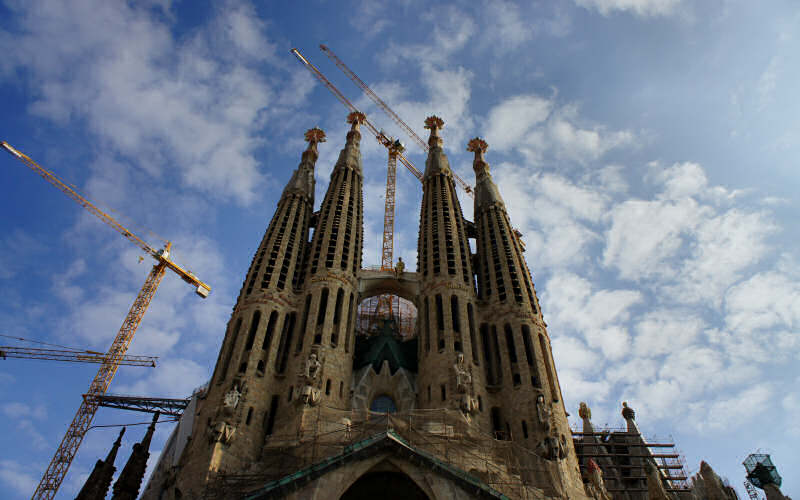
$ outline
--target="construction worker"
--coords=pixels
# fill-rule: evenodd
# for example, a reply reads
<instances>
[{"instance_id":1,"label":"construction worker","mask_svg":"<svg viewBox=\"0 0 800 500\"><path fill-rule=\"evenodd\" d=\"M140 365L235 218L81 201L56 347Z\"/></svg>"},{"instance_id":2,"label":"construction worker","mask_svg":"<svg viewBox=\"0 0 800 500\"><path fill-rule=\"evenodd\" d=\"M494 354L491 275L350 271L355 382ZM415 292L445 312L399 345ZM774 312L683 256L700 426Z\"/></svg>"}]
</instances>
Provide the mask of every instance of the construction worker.
<instances>
[{"instance_id":1,"label":"construction worker","mask_svg":"<svg viewBox=\"0 0 800 500\"><path fill-rule=\"evenodd\" d=\"M398 261L396 264L395 269L395 273L397 277L400 277L404 271L405 265L401 257L398 257Z\"/></svg>"}]
</instances>

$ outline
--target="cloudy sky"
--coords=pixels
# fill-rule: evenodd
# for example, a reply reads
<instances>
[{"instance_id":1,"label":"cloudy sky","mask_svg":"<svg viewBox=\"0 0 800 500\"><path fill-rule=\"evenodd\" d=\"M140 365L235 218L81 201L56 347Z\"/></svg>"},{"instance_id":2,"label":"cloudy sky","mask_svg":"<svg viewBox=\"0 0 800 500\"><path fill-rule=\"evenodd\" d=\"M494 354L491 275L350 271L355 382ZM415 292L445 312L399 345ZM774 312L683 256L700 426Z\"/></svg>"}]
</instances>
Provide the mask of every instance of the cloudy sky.
<instances>
[{"instance_id":1,"label":"cloudy sky","mask_svg":"<svg viewBox=\"0 0 800 500\"><path fill-rule=\"evenodd\" d=\"M800 143L800 6L789 0L608 0L423 2L418 0L275 3L159 1L138 2L5 0L0 8L0 136L55 172L156 246L173 241L173 257L214 287L204 302L173 274L165 277L129 352L160 357L158 369L123 367L112 385L112 393L183 397L209 378L230 312L251 257L273 212L280 191L300 159L304 131L318 124L329 134L317 164L318 203L346 133L345 108L298 63L288 50L297 47L381 128L397 130L317 48L325 42L422 136L424 116L435 113L445 119L444 140L452 164L463 178L474 181L466 140L481 135L490 145L487 156L514 223L525 235L527 256L549 328L564 396L574 416L581 400L592 406L595 424L621 425L620 402L627 399L646 435L674 439L693 472L704 458L744 494L742 459L755 450L771 453L784 477L784 493L800 497L800 484L790 472L799 469L800 413L800 289L798 204ZM7 154L0 169L0 334L98 350L106 350L151 267L135 248ZM97 366L10 360L0 362L0 482L7 498L29 498L75 411ZM365 136L365 265L379 263L386 153ZM399 171L397 254L414 263L421 186L407 171ZM117 428L91 429L62 488L61 499L74 496L96 460L107 452ZM102 409L94 423L100 425L147 421L146 415ZM130 428L121 457L140 439L145 427ZM151 448L155 459L171 428L162 424ZM407 139L409 159L422 169L425 156ZM465 215L471 219L472 207L463 195Z\"/></svg>"}]
</instances>

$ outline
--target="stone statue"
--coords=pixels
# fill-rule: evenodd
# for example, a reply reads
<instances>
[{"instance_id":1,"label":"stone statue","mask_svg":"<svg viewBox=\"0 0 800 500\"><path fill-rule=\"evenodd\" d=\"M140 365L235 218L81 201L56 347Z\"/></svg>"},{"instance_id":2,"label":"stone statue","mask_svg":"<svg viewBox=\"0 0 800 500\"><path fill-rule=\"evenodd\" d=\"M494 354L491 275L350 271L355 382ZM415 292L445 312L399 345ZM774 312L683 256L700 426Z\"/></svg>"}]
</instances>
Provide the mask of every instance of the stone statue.
<instances>
[{"instance_id":1,"label":"stone statue","mask_svg":"<svg viewBox=\"0 0 800 500\"><path fill-rule=\"evenodd\" d=\"M612 499L604 484L602 471L594 460L590 458L588 461L587 467L589 479L589 483L585 484L588 496L589 496L598 500L612 500Z\"/></svg>"},{"instance_id":2,"label":"stone statue","mask_svg":"<svg viewBox=\"0 0 800 500\"><path fill-rule=\"evenodd\" d=\"M400 256L399 258L398 256L398 261L395 266L395 275L399 277L403 274L405 266L405 264Z\"/></svg>"},{"instance_id":3,"label":"stone statue","mask_svg":"<svg viewBox=\"0 0 800 500\"><path fill-rule=\"evenodd\" d=\"M471 387L472 381L472 377L469 371L465 365L463 352L457 354L456 362L453 367L456 377L456 387L458 392L463 393L467 393Z\"/></svg>"},{"instance_id":4,"label":"stone statue","mask_svg":"<svg viewBox=\"0 0 800 500\"><path fill-rule=\"evenodd\" d=\"M319 375L321 368L321 364L317 357L317 354L311 353L305 364L305 368L304 372L306 383L311 384L315 382Z\"/></svg>"},{"instance_id":5,"label":"stone statue","mask_svg":"<svg viewBox=\"0 0 800 500\"><path fill-rule=\"evenodd\" d=\"M562 444L556 436L548 435L540 442L537 448L537 453L544 458L548 460L559 460L565 458L566 452Z\"/></svg>"},{"instance_id":6,"label":"stone statue","mask_svg":"<svg viewBox=\"0 0 800 500\"><path fill-rule=\"evenodd\" d=\"M647 484L648 500L674 500L674 498L664 487L660 472L654 464L649 460L645 462L645 469L647 480Z\"/></svg>"},{"instance_id":7,"label":"stone statue","mask_svg":"<svg viewBox=\"0 0 800 500\"><path fill-rule=\"evenodd\" d=\"M209 428L209 435L211 442L219 442L225 444L229 444L232 440L236 431L235 427L223 421L218 421Z\"/></svg>"},{"instance_id":8,"label":"stone statue","mask_svg":"<svg viewBox=\"0 0 800 500\"><path fill-rule=\"evenodd\" d=\"M536 402L536 407L537 415L540 426L545 433L549 434L551 427L551 421L552 411L549 406L545 401L544 395L540 393L537 395Z\"/></svg>"},{"instance_id":9,"label":"stone statue","mask_svg":"<svg viewBox=\"0 0 800 500\"><path fill-rule=\"evenodd\" d=\"M579 414L580 418L585 419L591 419L591 411L587 404L585 402L581 402L579 406Z\"/></svg>"},{"instance_id":10,"label":"stone statue","mask_svg":"<svg viewBox=\"0 0 800 500\"><path fill-rule=\"evenodd\" d=\"M304 403L313 406L319 402L320 398L320 389L309 385L305 385L302 390L301 396Z\"/></svg>"},{"instance_id":11,"label":"stone statue","mask_svg":"<svg viewBox=\"0 0 800 500\"><path fill-rule=\"evenodd\" d=\"M233 388L224 395L224 408L231 410L235 409L238 405L242 394L239 390L237 385L234 385Z\"/></svg>"}]
</instances>

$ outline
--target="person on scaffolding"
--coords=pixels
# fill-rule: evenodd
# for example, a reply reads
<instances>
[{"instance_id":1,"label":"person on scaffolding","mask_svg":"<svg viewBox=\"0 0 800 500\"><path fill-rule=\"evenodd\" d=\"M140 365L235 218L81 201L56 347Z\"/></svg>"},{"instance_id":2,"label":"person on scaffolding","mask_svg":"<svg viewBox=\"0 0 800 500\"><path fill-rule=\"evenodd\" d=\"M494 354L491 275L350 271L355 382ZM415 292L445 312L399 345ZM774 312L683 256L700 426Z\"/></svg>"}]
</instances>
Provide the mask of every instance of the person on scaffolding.
<instances>
[{"instance_id":1,"label":"person on scaffolding","mask_svg":"<svg viewBox=\"0 0 800 500\"><path fill-rule=\"evenodd\" d=\"M396 263L395 270L395 276L400 277L404 271L405 265L402 259L402 257L398 257L398 262Z\"/></svg>"}]
</instances>

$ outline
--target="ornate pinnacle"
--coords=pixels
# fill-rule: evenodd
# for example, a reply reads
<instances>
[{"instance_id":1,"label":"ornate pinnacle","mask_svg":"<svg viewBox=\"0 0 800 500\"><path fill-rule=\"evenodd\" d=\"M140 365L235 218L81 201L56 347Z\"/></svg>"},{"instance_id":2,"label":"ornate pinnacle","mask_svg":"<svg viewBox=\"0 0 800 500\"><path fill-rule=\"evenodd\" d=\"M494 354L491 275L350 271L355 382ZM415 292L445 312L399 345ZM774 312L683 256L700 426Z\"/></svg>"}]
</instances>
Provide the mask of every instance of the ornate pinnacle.
<instances>
[{"instance_id":1,"label":"ornate pinnacle","mask_svg":"<svg viewBox=\"0 0 800 500\"><path fill-rule=\"evenodd\" d=\"M363 113L358 111L355 111L350 113L347 117L347 122L352 124L352 130L358 130L359 125L363 123L366 119L366 117Z\"/></svg>"},{"instance_id":2,"label":"ornate pinnacle","mask_svg":"<svg viewBox=\"0 0 800 500\"><path fill-rule=\"evenodd\" d=\"M483 155L488 149L488 144L482 138L476 137L469 141L467 147L467 151L474 152L476 161L484 161Z\"/></svg>"},{"instance_id":3,"label":"ornate pinnacle","mask_svg":"<svg viewBox=\"0 0 800 500\"><path fill-rule=\"evenodd\" d=\"M317 127L307 130L304 136L306 141L310 143L307 149L316 153L317 151L317 144L322 142L326 142L326 136L323 130Z\"/></svg>"},{"instance_id":4,"label":"ornate pinnacle","mask_svg":"<svg viewBox=\"0 0 800 500\"><path fill-rule=\"evenodd\" d=\"M425 123L425 128L431 130L430 137L428 141L429 147L441 147L443 142L441 138L438 133L439 129L443 128L444 122L441 118L435 115L433 115L426 118Z\"/></svg>"},{"instance_id":5,"label":"ornate pinnacle","mask_svg":"<svg viewBox=\"0 0 800 500\"><path fill-rule=\"evenodd\" d=\"M629 419L634 419L635 417L635 411L631 408L628 406L627 402L623 402L622 404L623 408L622 411L622 415L626 420Z\"/></svg>"},{"instance_id":6,"label":"ornate pinnacle","mask_svg":"<svg viewBox=\"0 0 800 500\"><path fill-rule=\"evenodd\" d=\"M579 408L579 416L583 419L591 419L591 411L587 404L585 402L581 402Z\"/></svg>"}]
</instances>

